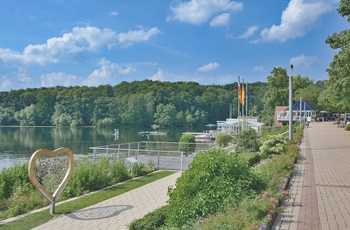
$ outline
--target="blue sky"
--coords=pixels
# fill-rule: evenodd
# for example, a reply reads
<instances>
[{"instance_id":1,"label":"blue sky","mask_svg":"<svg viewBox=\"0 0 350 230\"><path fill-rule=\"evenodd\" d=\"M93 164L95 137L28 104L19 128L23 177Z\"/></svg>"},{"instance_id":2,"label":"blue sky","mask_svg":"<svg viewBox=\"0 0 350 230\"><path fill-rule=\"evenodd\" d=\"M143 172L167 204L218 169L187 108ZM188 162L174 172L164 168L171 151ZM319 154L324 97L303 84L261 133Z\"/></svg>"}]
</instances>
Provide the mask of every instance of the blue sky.
<instances>
[{"instance_id":1,"label":"blue sky","mask_svg":"<svg viewBox=\"0 0 350 230\"><path fill-rule=\"evenodd\" d=\"M290 64L294 65L293 75L300 74L316 81L328 79L326 71L336 52L325 43L326 38L332 34L349 28L349 23L339 15L336 9L339 5L339 0L248 0L244 1L212 0L169 1L165 0L46 0L0 0L0 23L1 27L0 46L0 92L15 89L61 86L97 86L103 84L116 85L123 81L131 82L136 80L183 81L193 81L206 85L214 84L221 85L237 82L237 75L246 82L266 81L273 67L289 68Z\"/></svg>"}]
</instances>

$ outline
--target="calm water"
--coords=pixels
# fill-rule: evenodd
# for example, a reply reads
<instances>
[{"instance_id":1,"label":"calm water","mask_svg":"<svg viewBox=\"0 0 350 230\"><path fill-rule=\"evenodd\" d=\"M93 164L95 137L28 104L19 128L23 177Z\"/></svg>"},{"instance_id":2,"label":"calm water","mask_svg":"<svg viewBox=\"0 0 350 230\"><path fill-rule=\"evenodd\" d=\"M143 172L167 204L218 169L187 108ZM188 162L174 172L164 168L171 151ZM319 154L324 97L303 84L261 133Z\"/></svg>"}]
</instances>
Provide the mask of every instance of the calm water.
<instances>
[{"instance_id":1,"label":"calm water","mask_svg":"<svg viewBox=\"0 0 350 230\"><path fill-rule=\"evenodd\" d=\"M62 128L49 127L45 128L41 127L0 127L0 170L11 166L16 162L28 161L31 155L38 149L46 149L53 150L62 147L70 148L74 154L87 154L92 152L89 147L106 145L139 141L145 141L178 142L183 132L190 131L197 131L201 132L201 130L175 129L156 129L159 131L168 132L170 135L148 136L150 137L137 135L139 131L153 131L152 128L142 130L133 128L119 129L119 137L116 141L114 134L114 128L80 128L60 127Z\"/></svg>"}]
</instances>

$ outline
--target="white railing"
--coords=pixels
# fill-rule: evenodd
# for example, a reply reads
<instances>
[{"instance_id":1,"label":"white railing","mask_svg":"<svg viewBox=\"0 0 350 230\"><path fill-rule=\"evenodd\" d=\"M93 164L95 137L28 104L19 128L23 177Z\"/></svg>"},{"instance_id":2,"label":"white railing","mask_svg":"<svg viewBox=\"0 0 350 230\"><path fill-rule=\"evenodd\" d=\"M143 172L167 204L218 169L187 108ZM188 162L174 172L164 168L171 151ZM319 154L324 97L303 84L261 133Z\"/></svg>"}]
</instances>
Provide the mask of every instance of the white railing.
<instances>
[{"instance_id":1,"label":"white railing","mask_svg":"<svg viewBox=\"0 0 350 230\"><path fill-rule=\"evenodd\" d=\"M180 142L161 142L143 141L139 142L134 142L110 145L105 146L89 147L93 151L91 156L94 163L101 157L115 158L134 159L138 162L142 163L147 166L151 161L157 169L164 170L178 170L183 171L187 169L189 165L192 161L194 156L199 152L210 148L215 146L215 143L185 143L189 146L188 149L192 149L190 153L186 153L182 147Z\"/></svg>"}]
</instances>

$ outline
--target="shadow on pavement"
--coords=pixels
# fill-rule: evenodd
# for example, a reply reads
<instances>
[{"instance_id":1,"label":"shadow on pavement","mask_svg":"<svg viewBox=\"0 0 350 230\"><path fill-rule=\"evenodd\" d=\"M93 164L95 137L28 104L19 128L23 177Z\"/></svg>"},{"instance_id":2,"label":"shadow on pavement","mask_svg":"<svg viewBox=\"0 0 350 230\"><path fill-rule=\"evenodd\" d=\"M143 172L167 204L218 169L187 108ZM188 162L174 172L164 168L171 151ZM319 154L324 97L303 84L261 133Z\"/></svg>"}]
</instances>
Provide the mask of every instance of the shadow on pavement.
<instances>
[{"instance_id":1,"label":"shadow on pavement","mask_svg":"<svg viewBox=\"0 0 350 230\"><path fill-rule=\"evenodd\" d=\"M112 206L107 206L92 208L80 210L66 215L68 217L75 220L95 220L109 218L116 216L125 211L133 208L133 206L129 205L110 205Z\"/></svg>"}]
</instances>

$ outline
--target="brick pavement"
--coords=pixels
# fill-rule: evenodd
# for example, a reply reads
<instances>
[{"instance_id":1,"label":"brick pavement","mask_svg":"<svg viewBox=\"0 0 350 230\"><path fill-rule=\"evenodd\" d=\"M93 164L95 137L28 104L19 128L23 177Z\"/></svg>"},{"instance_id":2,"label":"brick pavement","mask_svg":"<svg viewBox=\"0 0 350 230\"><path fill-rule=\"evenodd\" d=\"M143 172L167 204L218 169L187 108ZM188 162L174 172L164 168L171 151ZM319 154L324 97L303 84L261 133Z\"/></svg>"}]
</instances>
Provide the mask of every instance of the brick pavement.
<instances>
[{"instance_id":1,"label":"brick pavement","mask_svg":"<svg viewBox=\"0 0 350 230\"><path fill-rule=\"evenodd\" d=\"M169 186L174 186L177 179L181 174L181 172L177 172L169 176L128 192L75 212L61 216L35 228L35 230L42 230L46 229L55 230L73 230L71 229L95 230L102 229L100 230L116 229L120 230L127 229L127 225L133 221L133 220L141 218L148 213L166 204L168 199L167 192Z\"/></svg>"},{"instance_id":2,"label":"brick pavement","mask_svg":"<svg viewBox=\"0 0 350 230\"><path fill-rule=\"evenodd\" d=\"M286 207L283 213L279 214L276 219L272 229L290 230L297 229L321 229L325 230L342 229L350 229L350 133L341 128L339 128L331 122L312 122L309 128L305 129L303 140L300 147L302 155L297 161L296 172L290 183L291 199L284 203Z\"/></svg>"}]
</instances>

